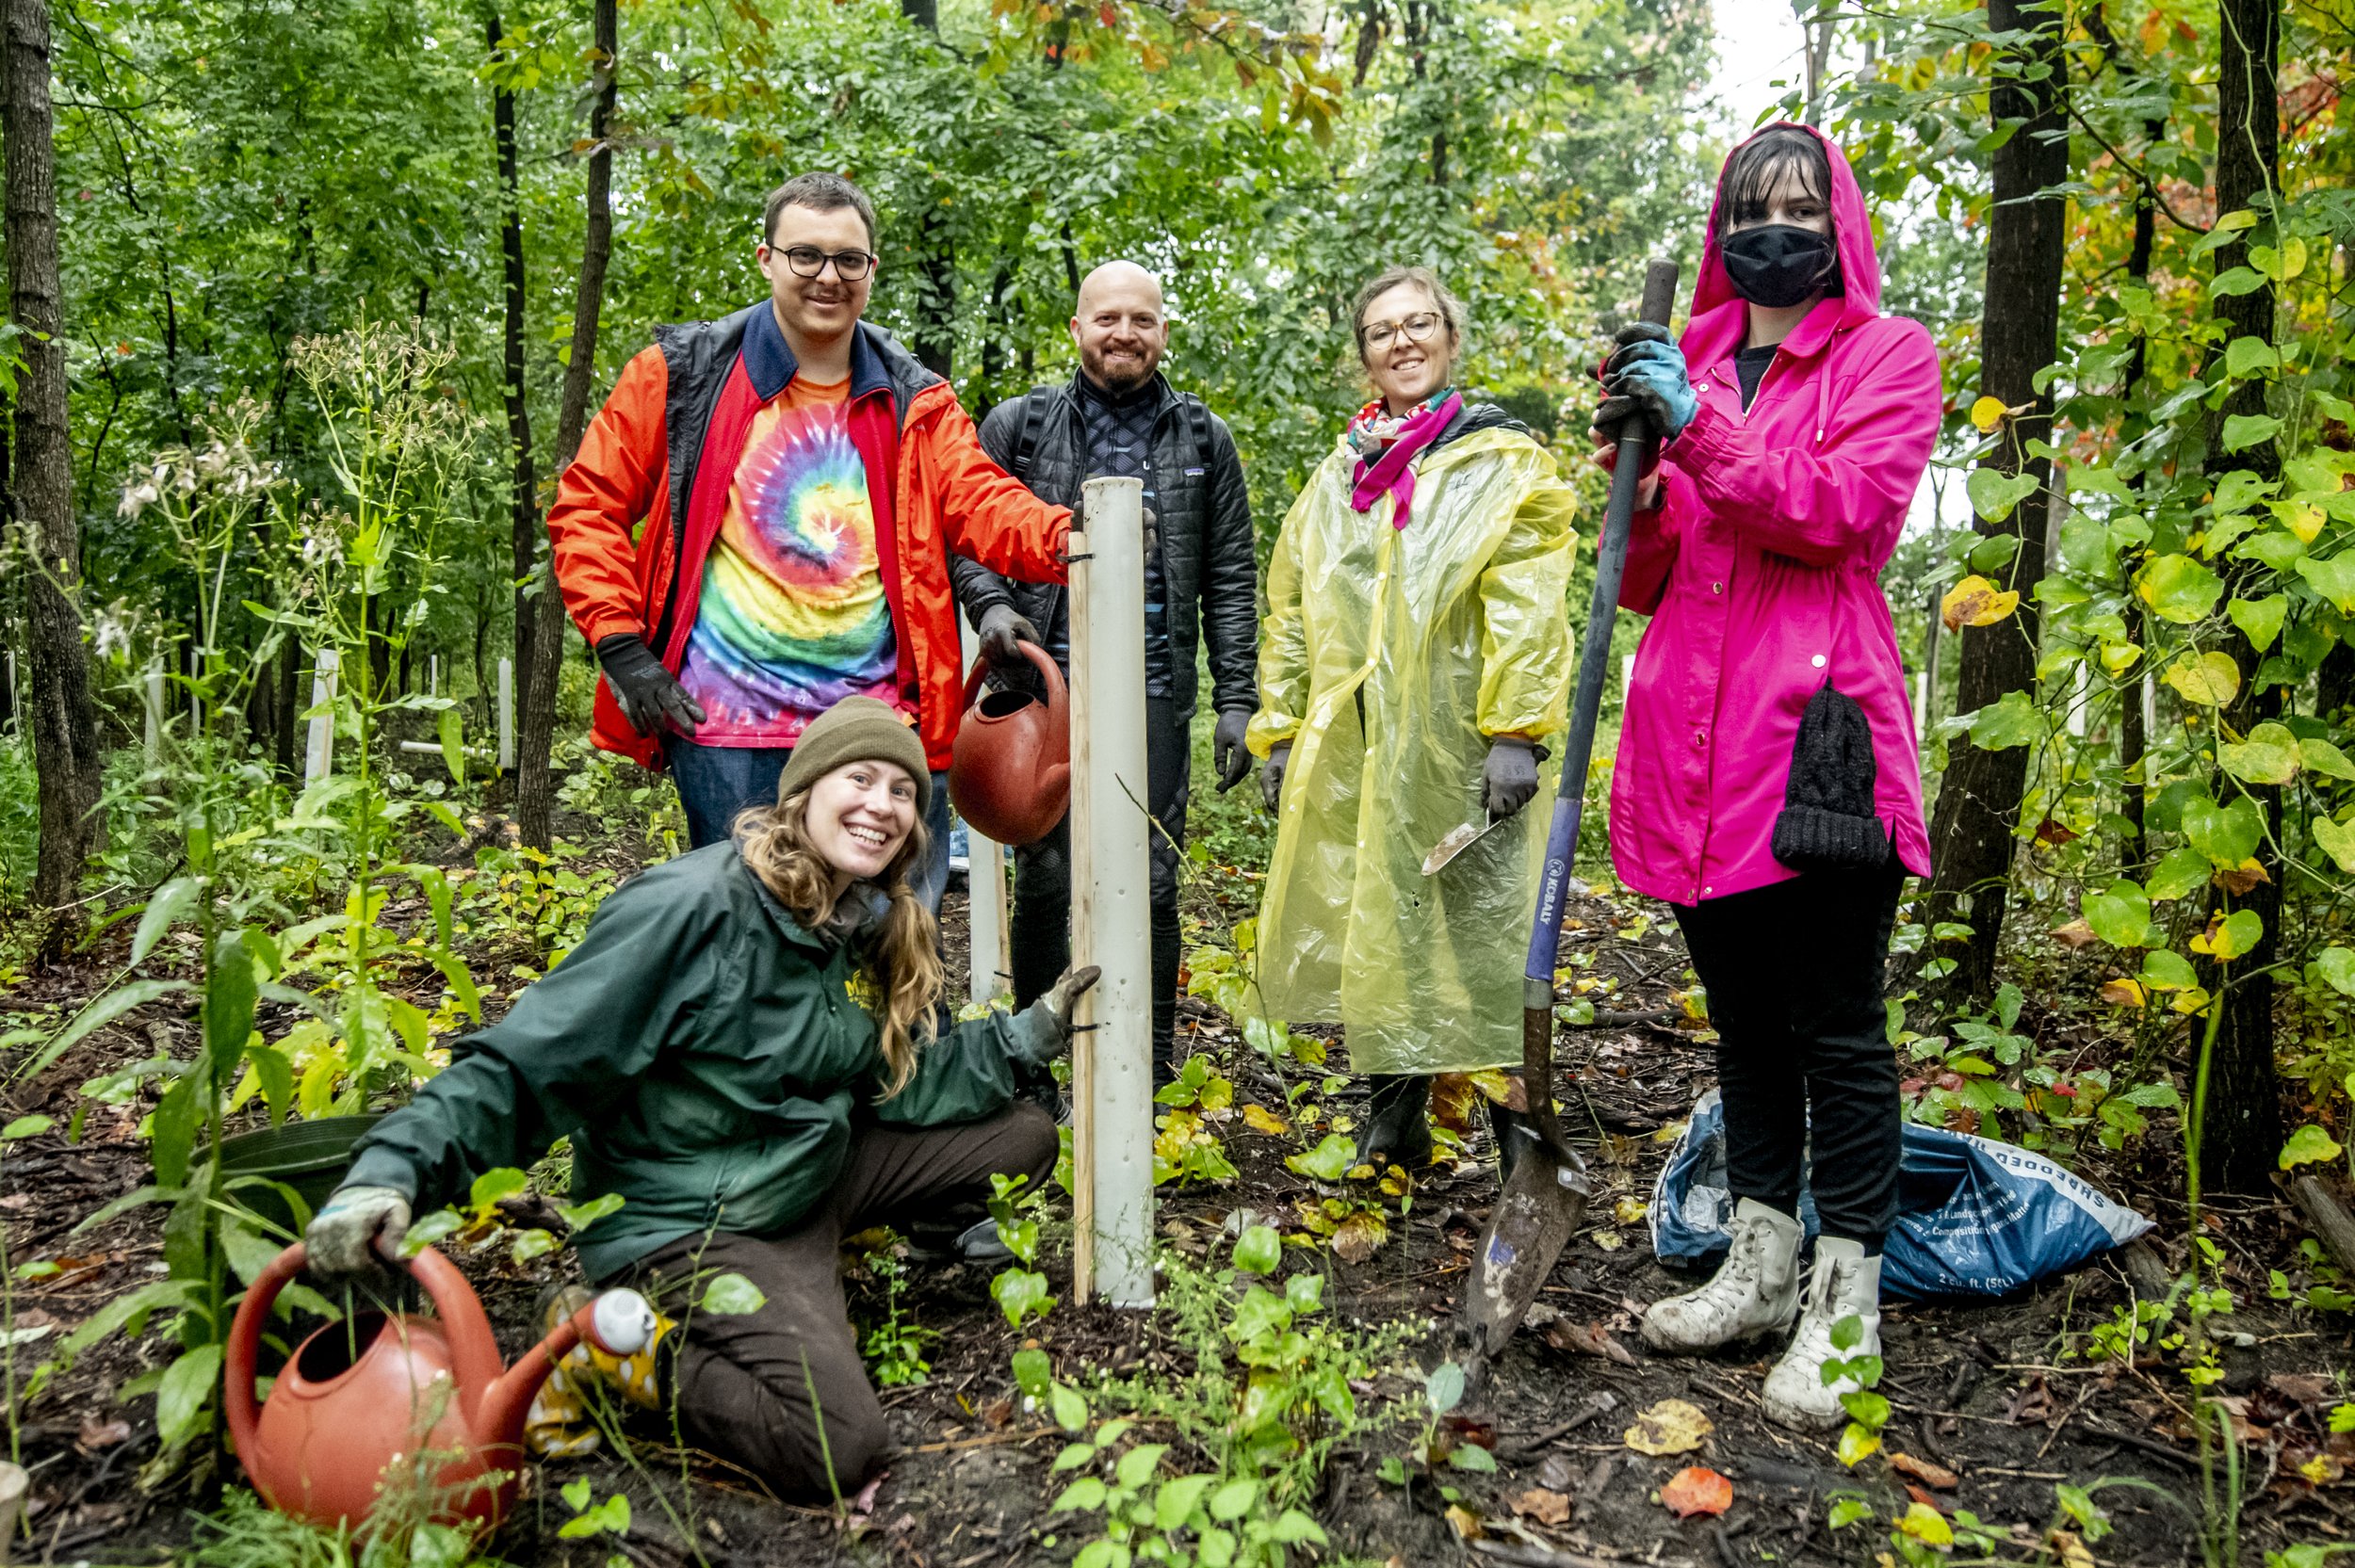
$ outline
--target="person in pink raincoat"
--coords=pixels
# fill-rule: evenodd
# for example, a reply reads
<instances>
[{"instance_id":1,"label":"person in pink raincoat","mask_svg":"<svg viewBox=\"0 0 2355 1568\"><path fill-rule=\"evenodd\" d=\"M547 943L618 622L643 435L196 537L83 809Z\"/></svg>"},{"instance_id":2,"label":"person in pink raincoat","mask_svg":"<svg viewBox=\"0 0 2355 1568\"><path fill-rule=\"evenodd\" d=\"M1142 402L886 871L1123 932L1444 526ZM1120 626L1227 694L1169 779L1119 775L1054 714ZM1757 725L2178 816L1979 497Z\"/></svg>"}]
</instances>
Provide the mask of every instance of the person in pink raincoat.
<instances>
[{"instance_id":1,"label":"person in pink raincoat","mask_svg":"<svg viewBox=\"0 0 2355 1568\"><path fill-rule=\"evenodd\" d=\"M1730 1253L1708 1285L1652 1305L1642 1331L1654 1349L1695 1352L1796 1327L1763 1392L1769 1417L1801 1428L1837 1425L1851 1381L1822 1382L1835 1324L1855 1315L1864 1334L1852 1354L1877 1354L1879 1247L1896 1214L1902 1118L1897 1060L1885 1034L1884 968L1903 878L1930 873L1912 717L1889 606L1876 579L1894 548L1940 428L1943 390L1935 343L1919 323L1879 313L1881 274L1860 190L1843 154L1816 130L1778 123L1738 146L1721 172L1689 322L1680 342L1646 323L1625 329L1605 368L1599 432L1638 410L1667 436L1635 519L1620 603L1651 617L1637 651L1613 779L1610 835L1621 881L1673 906L1715 1025L1733 1216ZM1801 1277L1803 1166L1820 1224L1811 1271Z\"/></svg>"}]
</instances>

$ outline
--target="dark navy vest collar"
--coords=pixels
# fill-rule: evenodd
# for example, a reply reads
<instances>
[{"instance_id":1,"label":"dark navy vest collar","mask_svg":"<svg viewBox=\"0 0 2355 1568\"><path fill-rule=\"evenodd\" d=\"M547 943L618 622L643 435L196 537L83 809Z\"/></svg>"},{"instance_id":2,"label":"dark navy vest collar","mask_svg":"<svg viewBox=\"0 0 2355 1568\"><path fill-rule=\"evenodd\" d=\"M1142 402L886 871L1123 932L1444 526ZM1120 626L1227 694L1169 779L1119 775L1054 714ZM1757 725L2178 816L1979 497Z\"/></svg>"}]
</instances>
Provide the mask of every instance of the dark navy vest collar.
<instances>
[{"instance_id":1,"label":"dark navy vest collar","mask_svg":"<svg viewBox=\"0 0 2355 1568\"><path fill-rule=\"evenodd\" d=\"M754 310L743 337L741 352L750 383L757 397L765 403L784 390L798 372L798 364L777 321L773 305L765 303ZM874 392L890 390L890 375L869 337L869 329L862 322L854 325L851 355L851 397L854 399Z\"/></svg>"}]
</instances>

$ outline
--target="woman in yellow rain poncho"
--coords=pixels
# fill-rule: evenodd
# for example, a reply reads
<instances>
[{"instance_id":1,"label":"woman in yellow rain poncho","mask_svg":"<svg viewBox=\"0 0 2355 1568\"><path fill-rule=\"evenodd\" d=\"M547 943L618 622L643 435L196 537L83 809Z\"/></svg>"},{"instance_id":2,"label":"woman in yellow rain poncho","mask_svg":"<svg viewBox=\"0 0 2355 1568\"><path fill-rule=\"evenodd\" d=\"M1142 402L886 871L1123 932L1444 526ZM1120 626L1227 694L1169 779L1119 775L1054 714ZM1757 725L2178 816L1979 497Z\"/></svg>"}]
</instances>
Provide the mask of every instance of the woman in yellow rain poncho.
<instances>
[{"instance_id":1,"label":"woman in yellow rain poncho","mask_svg":"<svg viewBox=\"0 0 2355 1568\"><path fill-rule=\"evenodd\" d=\"M1259 673L1260 705L1248 733L1279 828L1260 915L1258 978L1268 1011L1291 1022L1341 1022L1353 1068L1372 1075L1372 1113L1360 1156L1412 1166L1429 1157L1429 1075L1519 1063L1523 962L1548 823L1523 808L1551 780L1543 740L1563 726L1572 659L1566 604L1575 542L1572 496L1551 458L1520 425L1491 405L1466 405L1451 383L1465 324L1462 306L1426 268L1392 268L1361 290L1352 319L1358 354L1378 394L1316 471L1286 517L1271 563ZM1426 853L1461 824L1502 821L1431 878L1421 870Z\"/></svg>"}]
</instances>

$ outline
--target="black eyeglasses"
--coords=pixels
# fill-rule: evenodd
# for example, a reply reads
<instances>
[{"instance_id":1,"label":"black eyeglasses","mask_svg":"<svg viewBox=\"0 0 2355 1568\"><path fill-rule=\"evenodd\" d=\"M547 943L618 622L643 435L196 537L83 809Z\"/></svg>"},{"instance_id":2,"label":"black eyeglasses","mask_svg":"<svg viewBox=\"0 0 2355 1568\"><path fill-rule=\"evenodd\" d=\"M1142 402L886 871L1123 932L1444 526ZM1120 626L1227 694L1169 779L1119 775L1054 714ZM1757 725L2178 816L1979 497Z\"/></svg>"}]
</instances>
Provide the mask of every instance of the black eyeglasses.
<instances>
[{"instance_id":1,"label":"black eyeglasses","mask_svg":"<svg viewBox=\"0 0 2355 1568\"><path fill-rule=\"evenodd\" d=\"M833 265L839 279L845 282L855 282L867 277L877 258L863 251L827 252L812 246L794 246L779 251L772 247L772 254L781 254L791 271L797 276L806 279L815 279L820 276L829 263Z\"/></svg>"}]
</instances>

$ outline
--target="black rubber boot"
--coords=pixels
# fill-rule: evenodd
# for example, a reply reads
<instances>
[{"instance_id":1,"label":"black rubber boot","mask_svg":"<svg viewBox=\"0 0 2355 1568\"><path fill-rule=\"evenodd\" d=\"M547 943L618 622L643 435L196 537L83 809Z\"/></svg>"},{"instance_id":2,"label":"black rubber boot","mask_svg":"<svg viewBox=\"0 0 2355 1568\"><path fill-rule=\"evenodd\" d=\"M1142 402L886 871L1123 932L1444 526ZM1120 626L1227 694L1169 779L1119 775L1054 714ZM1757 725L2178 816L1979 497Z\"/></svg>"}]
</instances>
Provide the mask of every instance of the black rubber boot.
<instances>
[{"instance_id":1,"label":"black rubber boot","mask_svg":"<svg viewBox=\"0 0 2355 1568\"><path fill-rule=\"evenodd\" d=\"M1538 1145L1539 1138L1534 1123L1527 1113L1511 1109L1491 1100L1487 1104L1490 1130L1495 1142L1500 1188L1508 1180L1515 1165L1522 1154Z\"/></svg>"},{"instance_id":2,"label":"black rubber boot","mask_svg":"<svg viewBox=\"0 0 2355 1568\"><path fill-rule=\"evenodd\" d=\"M1360 1158L1379 1171L1393 1163L1412 1172L1429 1165L1433 1144L1427 1111L1432 1078L1423 1075L1373 1075L1370 1078L1369 1118Z\"/></svg>"}]
</instances>

